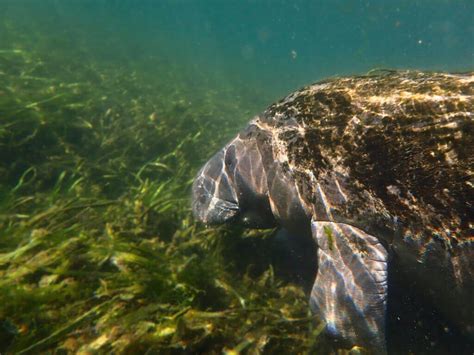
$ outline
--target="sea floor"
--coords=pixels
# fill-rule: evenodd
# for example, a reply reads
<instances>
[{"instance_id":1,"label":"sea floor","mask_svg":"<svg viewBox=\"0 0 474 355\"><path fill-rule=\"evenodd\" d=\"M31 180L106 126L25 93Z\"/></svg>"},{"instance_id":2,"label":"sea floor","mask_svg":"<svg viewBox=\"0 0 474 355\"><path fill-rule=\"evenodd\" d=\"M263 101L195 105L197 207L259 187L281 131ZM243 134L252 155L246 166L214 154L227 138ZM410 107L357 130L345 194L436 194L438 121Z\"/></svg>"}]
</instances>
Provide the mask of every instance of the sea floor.
<instances>
[{"instance_id":1,"label":"sea floor","mask_svg":"<svg viewBox=\"0 0 474 355\"><path fill-rule=\"evenodd\" d=\"M4 23L1 30L4 40L0 49L0 353L223 353L277 351L296 353L311 350L321 328L309 313L306 296L301 286L278 278L280 272L271 253L272 231L247 232L220 228L206 229L191 219L189 195L192 178L201 164L250 117L251 112L264 106L265 98L257 92L241 90L223 80L216 85L197 72L184 72L180 66L158 56L131 62L93 59L92 49L58 43L36 32L34 38L11 23Z\"/></svg>"}]
</instances>

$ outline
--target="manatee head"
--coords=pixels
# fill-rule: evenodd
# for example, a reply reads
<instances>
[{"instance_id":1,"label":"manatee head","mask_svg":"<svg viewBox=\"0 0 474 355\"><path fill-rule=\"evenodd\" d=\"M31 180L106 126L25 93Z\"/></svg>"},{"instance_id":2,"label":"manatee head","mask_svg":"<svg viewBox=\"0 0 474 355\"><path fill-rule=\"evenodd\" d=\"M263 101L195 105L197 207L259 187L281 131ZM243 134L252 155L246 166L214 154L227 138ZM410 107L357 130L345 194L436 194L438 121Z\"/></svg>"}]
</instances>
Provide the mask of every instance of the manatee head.
<instances>
[{"instance_id":1,"label":"manatee head","mask_svg":"<svg viewBox=\"0 0 474 355\"><path fill-rule=\"evenodd\" d=\"M261 141L247 128L217 153L201 168L194 182L192 190L193 199L192 206L194 216L199 220L207 224L237 223L252 228L269 228L275 226L275 220L270 205L268 193L266 168L264 164L264 150L261 146Z\"/></svg>"}]
</instances>

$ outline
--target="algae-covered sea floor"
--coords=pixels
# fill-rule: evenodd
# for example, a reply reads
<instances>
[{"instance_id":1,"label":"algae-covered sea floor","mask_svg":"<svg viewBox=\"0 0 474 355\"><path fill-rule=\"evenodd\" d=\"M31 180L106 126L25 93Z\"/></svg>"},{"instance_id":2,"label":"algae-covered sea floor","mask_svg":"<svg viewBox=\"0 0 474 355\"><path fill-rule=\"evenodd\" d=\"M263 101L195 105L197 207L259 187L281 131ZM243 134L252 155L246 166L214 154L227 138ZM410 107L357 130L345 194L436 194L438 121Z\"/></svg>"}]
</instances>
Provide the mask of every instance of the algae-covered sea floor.
<instances>
[{"instance_id":1,"label":"algae-covered sea floor","mask_svg":"<svg viewBox=\"0 0 474 355\"><path fill-rule=\"evenodd\" d=\"M245 231L223 228L206 228L194 222L190 212L190 183L199 166L233 134L265 101L264 96L252 91L240 92L223 84L217 89L203 79L189 80L179 66L156 57L131 65L118 62L101 62L90 58L86 49L53 49L23 40L22 33L15 33L0 47L0 353L218 353L259 352L304 353L313 348L321 329L309 312L307 297L300 286L281 276L280 260L273 254L272 231Z\"/></svg>"}]
</instances>

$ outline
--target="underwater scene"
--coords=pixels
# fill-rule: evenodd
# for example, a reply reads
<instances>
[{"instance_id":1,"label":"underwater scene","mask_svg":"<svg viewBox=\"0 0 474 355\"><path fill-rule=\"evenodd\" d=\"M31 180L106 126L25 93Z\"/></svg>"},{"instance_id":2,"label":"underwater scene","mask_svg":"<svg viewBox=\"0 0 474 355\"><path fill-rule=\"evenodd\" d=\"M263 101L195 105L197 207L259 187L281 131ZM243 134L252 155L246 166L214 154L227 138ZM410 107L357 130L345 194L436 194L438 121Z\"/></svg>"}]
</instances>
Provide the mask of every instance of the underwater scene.
<instances>
[{"instance_id":1,"label":"underwater scene","mask_svg":"<svg viewBox=\"0 0 474 355\"><path fill-rule=\"evenodd\" d=\"M474 1L463 0L0 0L0 354L387 354L472 354L474 350L474 315L472 311L473 260L472 207L474 140L473 105L474 81L468 72L474 69ZM436 83L409 97L405 116L438 117L438 111L422 100L436 94L437 100L460 97L459 101L442 101L445 117L455 117L441 128L460 129L451 135L460 140L456 157L447 150L444 165L428 160L430 175L445 178L441 172L461 166L464 172L448 176L451 182L463 179L456 198L449 200L458 217L442 206L438 208L459 225L457 230L440 233L436 242L427 241L423 247L449 243L450 256L461 250L460 259L432 261L436 267L390 269L390 263L400 256L385 255L369 233L313 223L315 219L288 218L297 229L304 219L309 238L299 240L289 231L255 216L268 210L274 223L276 202L259 198L270 194L248 186L250 180L258 185L258 164L270 164L273 169L289 170L268 152L284 148L265 139L256 143L260 156L249 155L247 168L239 173L247 191L222 188L233 183L228 175L215 175L238 165L238 152L252 145L242 139L267 131L244 130L235 146L225 146L254 118L256 130L266 127L290 110L298 120L300 102L306 103L306 90L264 110L294 91L322 80L314 89L320 94L310 98L338 120L357 115L343 97L317 91L334 89L338 94L350 87L373 105L386 103L376 83L399 83L400 97L408 98L409 82ZM360 296L379 292L383 311L358 312L356 323L367 325L369 335L340 328L338 308L359 300L348 287L341 300L326 290L328 283L313 287L317 273L325 270L311 234L319 231L330 255L346 232L357 238L354 248L383 257L383 266L389 265L388 277L379 282L372 273ZM448 290L453 287L441 275L450 266L463 282L454 307L443 313L424 280L439 278ZM437 197L444 184L422 179L410 155L406 179L419 188L433 188L428 195ZM283 179L271 192L302 204L306 187ZM396 162L390 149L378 154L384 169L371 175L378 184ZM374 171L367 155L355 148L353 161L362 179L365 171ZM296 166L325 152L295 148L295 155L287 157ZM414 197L410 202L417 227L419 215L429 221L431 206L424 213ZM403 186L388 185L383 197L403 195ZM249 213L238 223L218 223L237 219L246 197ZM443 150L435 135L442 131L428 132L425 141ZM305 111L301 118L307 128L314 111ZM406 135L391 143L403 150ZM404 221L390 215L394 228ZM405 282L413 272L421 281ZM462 316L468 332L456 323ZM433 72L465 73L444 76ZM370 264L362 262L361 266L371 272ZM463 261L472 268L462 270ZM406 154L418 148L411 145Z\"/></svg>"}]
</instances>

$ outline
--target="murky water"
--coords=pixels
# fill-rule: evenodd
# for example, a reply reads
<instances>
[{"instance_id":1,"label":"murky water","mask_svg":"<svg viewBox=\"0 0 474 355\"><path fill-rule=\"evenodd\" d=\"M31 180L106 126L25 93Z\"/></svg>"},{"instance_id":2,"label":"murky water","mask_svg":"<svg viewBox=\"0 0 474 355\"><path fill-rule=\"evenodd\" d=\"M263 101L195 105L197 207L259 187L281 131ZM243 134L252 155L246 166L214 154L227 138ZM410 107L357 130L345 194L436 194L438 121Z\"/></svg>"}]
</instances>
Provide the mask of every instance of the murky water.
<instances>
[{"instance_id":1,"label":"murky water","mask_svg":"<svg viewBox=\"0 0 474 355\"><path fill-rule=\"evenodd\" d=\"M289 92L326 77L366 73L375 68L463 71L474 69L474 3L470 1L283 1L243 1L19 0L0 0L0 353L45 352L220 353L224 351L263 353L316 353L322 328L309 313L307 287L313 268L296 256L293 261L288 243L272 231L251 232L227 228L206 229L192 219L189 206L190 182L199 167L252 117ZM388 324L389 351L395 353L471 353L470 342L410 290L406 292L396 279Z\"/></svg>"}]
</instances>

